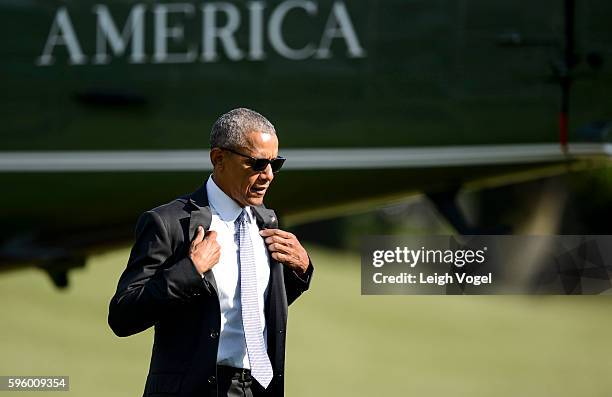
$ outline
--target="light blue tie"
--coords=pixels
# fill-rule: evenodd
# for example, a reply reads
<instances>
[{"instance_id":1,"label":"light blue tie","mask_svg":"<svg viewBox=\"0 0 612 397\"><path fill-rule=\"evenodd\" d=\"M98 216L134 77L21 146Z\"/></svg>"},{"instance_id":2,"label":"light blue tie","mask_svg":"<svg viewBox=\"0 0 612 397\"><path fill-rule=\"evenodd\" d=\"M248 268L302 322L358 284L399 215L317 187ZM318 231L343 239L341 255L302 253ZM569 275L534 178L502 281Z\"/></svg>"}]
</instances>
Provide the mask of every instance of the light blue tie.
<instances>
[{"instance_id":1,"label":"light blue tie","mask_svg":"<svg viewBox=\"0 0 612 397\"><path fill-rule=\"evenodd\" d=\"M251 375L266 389L271 382L273 375L273 370L267 353L265 347L262 328L261 328L257 286L256 265L253 247L249 232L249 218L244 209L235 221L236 231L236 241L239 250L240 284L241 308L243 325L246 342L247 351L251 368Z\"/></svg>"}]
</instances>

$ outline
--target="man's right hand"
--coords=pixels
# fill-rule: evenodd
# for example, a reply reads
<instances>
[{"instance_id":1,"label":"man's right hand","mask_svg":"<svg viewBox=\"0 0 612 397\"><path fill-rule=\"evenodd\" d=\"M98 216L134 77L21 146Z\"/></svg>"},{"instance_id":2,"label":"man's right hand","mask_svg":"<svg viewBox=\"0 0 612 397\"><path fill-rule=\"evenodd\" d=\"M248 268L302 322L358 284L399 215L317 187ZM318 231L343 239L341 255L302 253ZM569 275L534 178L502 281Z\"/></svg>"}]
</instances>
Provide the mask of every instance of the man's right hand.
<instances>
[{"instance_id":1,"label":"man's right hand","mask_svg":"<svg viewBox=\"0 0 612 397\"><path fill-rule=\"evenodd\" d=\"M199 273L202 274L206 272L219 262L220 256L220 245L216 242L217 232L215 231L204 231L203 227L199 226L195 237L191 243L189 252L189 256Z\"/></svg>"}]
</instances>

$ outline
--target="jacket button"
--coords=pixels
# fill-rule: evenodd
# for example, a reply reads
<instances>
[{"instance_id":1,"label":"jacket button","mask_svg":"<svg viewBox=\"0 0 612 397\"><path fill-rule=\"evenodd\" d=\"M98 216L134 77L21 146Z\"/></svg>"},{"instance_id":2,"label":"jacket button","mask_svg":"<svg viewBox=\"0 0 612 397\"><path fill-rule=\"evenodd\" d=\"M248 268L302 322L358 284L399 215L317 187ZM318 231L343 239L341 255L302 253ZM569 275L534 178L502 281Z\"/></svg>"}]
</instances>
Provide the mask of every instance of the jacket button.
<instances>
[{"instance_id":1,"label":"jacket button","mask_svg":"<svg viewBox=\"0 0 612 397\"><path fill-rule=\"evenodd\" d=\"M216 330L212 330L210 334L210 337L214 339L216 339L219 335L219 334Z\"/></svg>"},{"instance_id":2,"label":"jacket button","mask_svg":"<svg viewBox=\"0 0 612 397\"><path fill-rule=\"evenodd\" d=\"M208 383L212 385L214 385L216 382L216 377L214 376L210 376L208 379Z\"/></svg>"},{"instance_id":3,"label":"jacket button","mask_svg":"<svg viewBox=\"0 0 612 397\"><path fill-rule=\"evenodd\" d=\"M279 329L279 334L283 334L284 330L283 329Z\"/></svg>"}]
</instances>

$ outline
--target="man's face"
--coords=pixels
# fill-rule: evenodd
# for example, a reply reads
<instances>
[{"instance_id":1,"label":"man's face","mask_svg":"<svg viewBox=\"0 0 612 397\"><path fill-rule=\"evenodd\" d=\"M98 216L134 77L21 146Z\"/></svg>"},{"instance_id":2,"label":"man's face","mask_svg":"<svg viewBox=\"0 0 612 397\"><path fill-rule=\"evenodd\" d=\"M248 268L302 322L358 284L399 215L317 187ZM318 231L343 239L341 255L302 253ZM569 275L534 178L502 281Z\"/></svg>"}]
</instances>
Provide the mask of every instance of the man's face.
<instances>
[{"instance_id":1,"label":"man's face","mask_svg":"<svg viewBox=\"0 0 612 397\"><path fill-rule=\"evenodd\" d=\"M211 154L211 158L216 166L214 175L215 181L221 188L228 195L241 206L258 206L262 204L266 192L274 177L270 164L261 172L254 171L250 166L250 160L232 152L215 148ZM242 148L235 148L236 151L254 158L261 158L272 159L278 155L278 140L275 134L268 134L255 131L247 134L247 145Z\"/></svg>"}]
</instances>

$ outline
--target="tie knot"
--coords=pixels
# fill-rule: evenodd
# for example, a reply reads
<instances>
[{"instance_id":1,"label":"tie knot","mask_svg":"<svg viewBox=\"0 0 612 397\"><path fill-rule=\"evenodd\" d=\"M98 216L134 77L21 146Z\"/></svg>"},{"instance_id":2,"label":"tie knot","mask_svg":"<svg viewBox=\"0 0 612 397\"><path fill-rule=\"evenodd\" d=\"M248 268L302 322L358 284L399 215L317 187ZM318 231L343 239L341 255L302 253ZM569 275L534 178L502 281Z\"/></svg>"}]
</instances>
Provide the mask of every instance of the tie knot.
<instances>
[{"instance_id":1,"label":"tie knot","mask_svg":"<svg viewBox=\"0 0 612 397\"><path fill-rule=\"evenodd\" d=\"M248 214L246 213L246 209L247 208L243 209L235 221L235 225L238 226L242 224L247 224L249 221Z\"/></svg>"}]
</instances>

